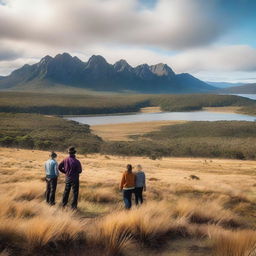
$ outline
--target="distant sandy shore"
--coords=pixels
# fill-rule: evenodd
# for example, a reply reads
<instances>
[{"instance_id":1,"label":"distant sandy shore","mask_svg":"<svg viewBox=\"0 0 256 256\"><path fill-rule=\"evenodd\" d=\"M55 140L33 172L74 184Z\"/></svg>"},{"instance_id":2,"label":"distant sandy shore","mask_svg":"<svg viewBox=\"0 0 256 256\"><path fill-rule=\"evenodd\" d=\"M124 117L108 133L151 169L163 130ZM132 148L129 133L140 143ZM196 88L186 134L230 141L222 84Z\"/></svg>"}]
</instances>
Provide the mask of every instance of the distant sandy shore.
<instances>
[{"instance_id":1,"label":"distant sandy shore","mask_svg":"<svg viewBox=\"0 0 256 256\"><path fill-rule=\"evenodd\" d=\"M225 107L204 107L203 110L212 112L227 113L239 113L239 110L242 108L238 106L227 106Z\"/></svg>"},{"instance_id":2,"label":"distant sandy shore","mask_svg":"<svg viewBox=\"0 0 256 256\"><path fill-rule=\"evenodd\" d=\"M158 106L154 106L156 107L148 107L142 108L141 107L140 112L145 113L157 113L162 112L161 108Z\"/></svg>"}]
</instances>

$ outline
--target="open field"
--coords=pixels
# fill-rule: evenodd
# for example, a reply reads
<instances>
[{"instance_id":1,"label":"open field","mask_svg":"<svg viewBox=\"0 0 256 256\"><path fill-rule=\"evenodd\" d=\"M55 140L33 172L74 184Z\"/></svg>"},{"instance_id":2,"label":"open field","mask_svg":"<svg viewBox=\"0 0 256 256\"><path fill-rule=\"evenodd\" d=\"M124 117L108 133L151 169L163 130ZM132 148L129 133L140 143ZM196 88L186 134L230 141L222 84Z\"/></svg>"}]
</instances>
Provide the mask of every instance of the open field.
<instances>
[{"instance_id":1,"label":"open field","mask_svg":"<svg viewBox=\"0 0 256 256\"><path fill-rule=\"evenodd\" d=\"M245 106L241 108L241 113L247 114L250 115L256 115L256 104L252 104L252 105Z\"/></svg>"},{"instance_id":2,"label":"open field","mask_svg":"<svg viewBox=\"0 0 256 256\"><path fill-rule=\"evenodd\" d=\"M91 126L92 131L95 135L96 134L106 141L130 141L133 139L129 136L139 135L142 135L150 132L159 130L162 126L170 125L174 125L182 123L184 123L184 121L154 121L152 122L147 122L125 123L117 124L99 125L95 125Z\"/></svg>"},{"instance_id":3,"label":"open field","mask_svg":"<svg viewBox=\"0 0 256 256\"><path fill-rule=\"evenodd\" d=\"M225 121L208 122L187 122L161 126L161 127L154 131L140 135L129 136L134 140L126 141L110 141L102 145L101 152L107 154L128 155L132 156L136 155L147 156L153 159L164 156L203 157L231 158L236 159L256 159L256 122Z\"/></svg>"},{"instance_id":4,"label":"open field","mask_svg":"<svg viewBox=\"0 0 256 256\"><path fill-rule=\"evenodd\" d=\"M256 235L256 191L255 186L256 182L255 161L226 160L199 158L164 158L160 160L152 160L140 157L124 157L101 155L77 155L84 167L84 171L81 175L79 209L75 214L68 210L62 210L58 205L61 200L64 179L62 174L59 180L57 190L57 206L49 207L44 203L43 194L45 186L43 165L48 156L48 151L23 150L0 148L1 173L0 190L0 255L89 255L125 255L201 256L244 256L255 255ZM146 204L139 208L133 208L130 212L123 211L121 195L117 188L123 171L127 162L135 165L139 163L143 166L147 176ZM58 161L65 157L64 153L59 153Z\"/></svg>"}]
</instances>

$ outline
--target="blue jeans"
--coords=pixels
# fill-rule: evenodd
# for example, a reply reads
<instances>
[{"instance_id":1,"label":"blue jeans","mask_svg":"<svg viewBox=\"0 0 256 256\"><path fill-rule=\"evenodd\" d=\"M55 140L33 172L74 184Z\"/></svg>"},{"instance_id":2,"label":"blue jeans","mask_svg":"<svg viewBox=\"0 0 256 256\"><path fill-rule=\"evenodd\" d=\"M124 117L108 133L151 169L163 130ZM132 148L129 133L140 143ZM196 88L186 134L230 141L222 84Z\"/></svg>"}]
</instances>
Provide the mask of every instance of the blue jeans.
<instances>
[{"instance_id":1,"label":"blue jeans","mask_svg":"<svg viewBox=\"0 0 256 256\"><path fill-rule=\"evenodd\" d=\"M57 184L57 177L53 178L47 178L46 176L46 193L45 191L46 202L51 205L54 205L55 203L55 195Z\"/></svg>"},{"instance_id":2,"label":"blue jeans","mask_svg":"<svg viewBox=\"0 0 256 256\"><path fill-rule=\"evenodd\" d=\"M73 200L71 204L72 209L76 209L77 207L78 200L79 188L79 179L73 180L69 178L66 178L65 184L66 183L64 192L62 202L63 207L65 207L67 205L70 192L70 191L72 187L73 193Z\"/></svg>"},{"instance_id":3,"label":"blue jeans","mask_svg":"<svg viewBox=\"0 0 256 256\"><path fill-rule=\"evenodd\" d=\"M130 209L132 205L132 193L135 191L132 189L130 190L123 190L123 198L125 206L126 209Z\"/></svg>"},{"instance_id":4,"label":"blue jeans","mask_svg":"<svg viewBox=\"0 0 256 256\"><path fill-rule=\"evenodd\" d=\"M143 187L136 187L135 190L135 201L136 205L144 203L143 202Z\"/></svg>"}]
</instances>

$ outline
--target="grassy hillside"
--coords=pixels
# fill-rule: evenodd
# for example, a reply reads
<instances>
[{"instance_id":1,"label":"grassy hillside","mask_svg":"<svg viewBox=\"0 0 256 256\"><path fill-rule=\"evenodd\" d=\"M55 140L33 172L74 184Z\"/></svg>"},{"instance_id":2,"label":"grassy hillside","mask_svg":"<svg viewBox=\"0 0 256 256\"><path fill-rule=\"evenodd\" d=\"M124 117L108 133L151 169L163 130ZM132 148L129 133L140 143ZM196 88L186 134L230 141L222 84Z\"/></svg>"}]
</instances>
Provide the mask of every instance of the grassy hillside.
<instances>
[{"instance_id":1,"label":"grassy hillside","mask_svg":"<svg viewBox=\"0 0 256 256\"><path fill-rule=\"evenodd\" d=\"M167 156L181 156L204 157L218 157L225 158L248 159L256 159L256 122L251 122L222 121L220 122L190 122L167 126L163 126L160 130L146 134L143 136L133 136L134 141L118 142L109 142L103 146L102 151L110 154L131 155L141 155L148 156L154 159L158 157Z\"/></svg>"},{"instance_id":2,"label":"grassy hillside","mask_svg":"<svg viewBox=\"0 0 256 256\"><path fill-rule=\"evenodd\" d=\"M221 90L225 93L229 93L244 94L255 94L256 92L256 83L249 83L251 84L246 84L239 86L232 87Z\"/></svg>"},{"instance_id":3,"label":"grassy hillside","mask_svg":"<svg viewBox=\"0 0 256 256\"><path fill-rule=\"evenodd\" d=\"M142 107L150 105L148 98L143 95L100 95L82 94L78 95L58 94L34 93L8 92L1 92L0 97L0 112L27 113L37 113L55 115L65 115L100 114L131 112L136 112Z\"/></svg>"},{"instance_id":4,"label":"grassy hillside","mask_svg":"<svg viewBox=\"0 0 256 256\"><path fill-rule=\"evenodd\" d=\"M94 154L85 156L77 155L85 170L80 177L80 194L77 212L73 212L68 208L64 210L60 206L62 194L64 190L64 175L60 175L58 182L56 197L56 205L50 207L44 201L44 194L45 186L43 165L48 156L48 152L33 150L21 150L0 148L1 165L0 196L0 256L57 255L73 256L77 255L114 256L153 256L157 255L180 256L243 256L254 255L256 243L255 198L255 161L241 161L206 159L167 158L155 161L137 157L117 157ZM147 190L145 194L145 204L138 208L134 207L129 211L123 211L122 194L117 190L121 175L127 163L134 165L140 163L146 172L147 182ZM58 161L62 160L67 154L58 153Z\"/></svg>"},{"instance_id":5,"label":"grassy hillside","mask_svg":"<svg viewBox=\"0 0 256 256\"><path fill-rule=\"evenodd\" d=\"M94 114L120 113L129 112L137 112L141 107L154 106L160 106L163 111L186 111L199 110L205 107L238 106L248 106L254 104L255 101L241 97L229 95L212 95L214 94L202 95L198 94L194 95L134 95L129 94L99 95L83 94L77 95L36 93L8 92L0 92L0 112L27 113L37 113L53 115L71 115Z\"/></svg>"},{"instance_id":6,"label":"grassy hillside","mask_svg":"<svg viewBox=\"0 0 256 256\"><path fill-rule=\"evenodd\" d=\"M81 125L72 121L68 121L58 117L40 115L38 114L22 114L0 113L0 145L8 147L29 148L34 149L57 150L66 150L67 146L73 145L77 146L82 152L98 152L100 148L101 140L99 137L91 134L90 129L88 125Z\"/></svg>"},{"instance_id":7,"label":"grassy hillside","mask_svg":"<svg viewBox=\"0 0 256 256\"><path fill-rule=\"evenodd\" d=\"M240 112L245 114L252 115L256 115L256 104L250 104L252 105L245 106L241 108Z\"/></svg>"},{"instance_id":8,"label":"grassy hillside","mask_svg":"<svg viewBox=\"0 0 256 256\"><path fill-rule=\"evenodd\" d=\"M255 103L255 101L242 97L231 95L224 95L204 94L194 94L190 95L168 95L164 96L156 97L152 99L152 103L160 106L162 110L167 111L187 111L200 110L204 107L213 107L236 106L244 106L251 105Z\"/></svg>"}]
</instances>

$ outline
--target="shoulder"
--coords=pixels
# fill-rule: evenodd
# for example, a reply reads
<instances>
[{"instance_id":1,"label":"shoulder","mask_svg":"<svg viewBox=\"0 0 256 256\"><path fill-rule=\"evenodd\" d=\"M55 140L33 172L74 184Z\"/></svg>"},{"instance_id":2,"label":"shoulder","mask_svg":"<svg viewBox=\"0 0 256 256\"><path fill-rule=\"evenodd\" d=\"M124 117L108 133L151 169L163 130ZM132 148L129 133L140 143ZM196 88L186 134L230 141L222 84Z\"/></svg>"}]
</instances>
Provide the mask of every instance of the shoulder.
<instances>
[{"instance_id":1,"label":"shoulder","mask_svg":"<svg viewBox=\"0 0 256 256\"><path fill-rule=\"evenodd\" d=\"M81 163L78 159L74 158L74 162L79 165L81 165Z\"/></svg>"},{"instance_id":2,"label":"shoulder","mask_svg":"<svg viewBox=\"0 0 256 256\"><path fill-rule=\"evenodd\" d=\"M52 159L51 159L49 160L48 160L50 165L54 165L58 163L54 160Z\"/></svg>"}]
</instances>

